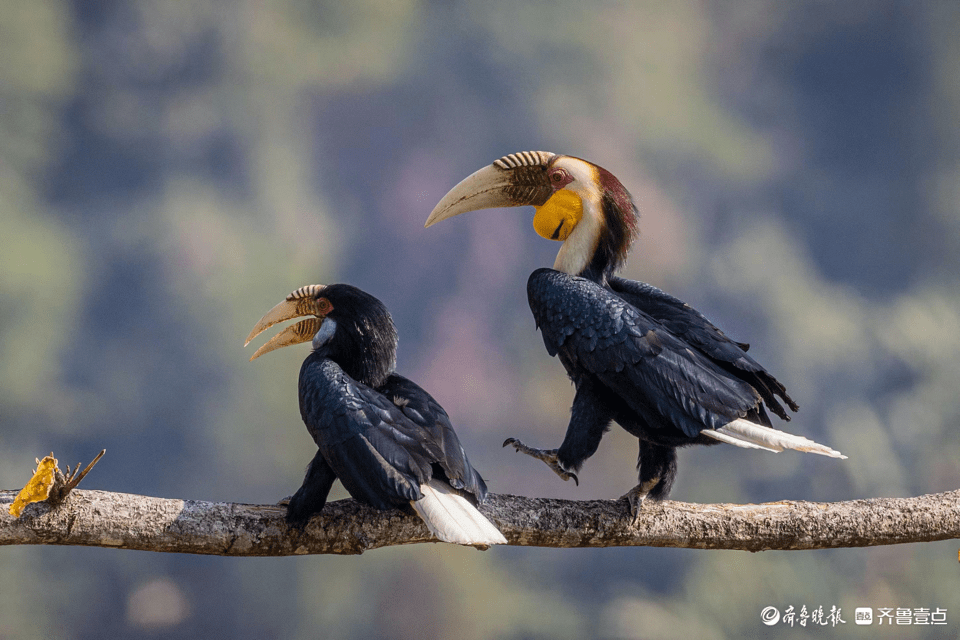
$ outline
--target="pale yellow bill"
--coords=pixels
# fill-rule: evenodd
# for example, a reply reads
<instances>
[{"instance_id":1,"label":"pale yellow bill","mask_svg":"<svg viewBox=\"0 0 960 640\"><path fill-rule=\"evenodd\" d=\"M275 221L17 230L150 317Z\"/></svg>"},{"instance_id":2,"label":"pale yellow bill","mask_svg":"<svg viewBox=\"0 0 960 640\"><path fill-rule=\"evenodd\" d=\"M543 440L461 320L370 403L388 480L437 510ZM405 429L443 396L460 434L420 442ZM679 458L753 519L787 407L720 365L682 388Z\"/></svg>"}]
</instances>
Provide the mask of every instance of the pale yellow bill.
<instances>
[{"instance_id":1,"label":"pale yellow bill","mask_svg":"<svg viewBox=\"0 0 960 640\"><path fill-rule=\"evenodd\" d=\"M322 325L323 319L314 317L303 320L288 327L272 338L258 349L249 360L251 361L268 352L287 346L298 344L312 340ZM266 328L283 320L278 320L263 328Z\"/></svg>"},{"instance_id":2,"label":"pale yellow bill","mask_svg":"<svg viewBox=\"0 0 960 640\"><path fill-rule=\"evenodd\" d=\"M244 346L248 345L255 337L267 329L284 321L308 315L320 315L320 312L317 299L313 297L293 297L304 288L302 288L291 294L287 299L275 306L259 320L247 338ZM309 285L313 287L321 287L324 285Z\"/></svg>"}]
</instances>

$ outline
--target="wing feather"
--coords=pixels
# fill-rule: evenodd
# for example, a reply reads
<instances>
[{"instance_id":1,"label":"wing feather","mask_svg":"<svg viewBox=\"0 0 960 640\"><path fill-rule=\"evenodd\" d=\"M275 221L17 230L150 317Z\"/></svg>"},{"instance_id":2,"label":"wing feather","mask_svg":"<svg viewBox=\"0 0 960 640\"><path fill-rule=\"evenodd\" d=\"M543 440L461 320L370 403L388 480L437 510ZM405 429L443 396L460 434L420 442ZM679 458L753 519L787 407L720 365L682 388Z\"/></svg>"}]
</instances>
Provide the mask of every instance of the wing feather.
<instances>
[{"instance_id":1,"label":"wing feather","mask_svg":"<svg viewBox=\"0 0 960 640\"><path fill-rule=\"evenodd\" d=\"M447 482L455 490L461 490L480 503L486 495L487 488L479 473L472 467L445 411L428 393L411 381L394 373L380 388L375 389L356 381L331 360L307 358L301 371L300 390L301 416L327 462L353 497L382 509L422 499L424 485L434 478Z\"/></svg>"},{"instance_id":2,"label":"wing feather","mask_svg":"<svg viewBox=\"0 0 960 640\"><path fill-rule=\"evenodd\" d=\"M303 420L327 462L353 497L382 509L403 504L422 497L420 486L431 479L433 459L428 438L424 438L420 427L408 419L389 399L373 389L354 380L332 361L307 358L301 371L300 386L300 407Z\"/></svg>"},{"instance_id":3,"label":"wing feather","mask_svg":"<svg viewBox=\"0 0 960 640\"><path fill-rule=\"evenodd\" d=\"M700 349L677 336L662 323L613 292L588 279L568 275L548 268L533 272L528 285L529 302L548 351L559 357L576 383L578 376L592 375L613 391L649 424L675 427L688 437L696 437L702 429L716 429L755 410L761 398L750 384L725 370Z\"/></svg>"},{"instance_id":4,"label":"wing feather","mask_svg":"<svg viewBox=\"0 0 960 640\"><path fill-rule=\"evenodd\" d=\"M486 495L487 488L479 473L473 468L454 430L448 415L441 405L427 392L410 380L397 374L392 374L380 389L385 396L398 400L404 415L417 425L425 437L434 462L439 465L451 486L473 495L478 502L482 502Z\"/></svg>"},{"instance_id":5,"label":"wing feather","mask_svg":"<svg viewBox=\"0 0 960 640\"><path fill-rule=\"evenodd\" d=\"M782 406L781 401L793 411L797 411L799 407L787 393L784 386L747 353L749 345L733 341L696 309L650 284L614 277L609 280L610 288L633 306L655 319L666 329L696 349L724 369L746 380L758 391L768 407L781 419L789 420L790 416Z\"/></svg>"}]
</instances>

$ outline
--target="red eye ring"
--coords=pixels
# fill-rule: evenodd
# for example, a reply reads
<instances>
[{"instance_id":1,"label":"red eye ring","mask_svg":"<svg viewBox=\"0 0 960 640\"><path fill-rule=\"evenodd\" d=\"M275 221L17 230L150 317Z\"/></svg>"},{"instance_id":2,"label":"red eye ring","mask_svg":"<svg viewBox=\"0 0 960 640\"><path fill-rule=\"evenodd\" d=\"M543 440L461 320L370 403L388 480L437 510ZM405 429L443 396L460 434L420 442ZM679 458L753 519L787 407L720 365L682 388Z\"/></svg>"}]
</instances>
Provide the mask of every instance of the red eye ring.
<instances>
[{"instance_id":1,"label":"red eye ring","mask_svg":"<svg viewBox=\"0 0 960 640\"><path fill-rule=\"evenodd\" d=\"M332 305L327 298L319 298L315 304L315 313L323 315L329 314L333 309Z\"/></svg>"}]
</instances>

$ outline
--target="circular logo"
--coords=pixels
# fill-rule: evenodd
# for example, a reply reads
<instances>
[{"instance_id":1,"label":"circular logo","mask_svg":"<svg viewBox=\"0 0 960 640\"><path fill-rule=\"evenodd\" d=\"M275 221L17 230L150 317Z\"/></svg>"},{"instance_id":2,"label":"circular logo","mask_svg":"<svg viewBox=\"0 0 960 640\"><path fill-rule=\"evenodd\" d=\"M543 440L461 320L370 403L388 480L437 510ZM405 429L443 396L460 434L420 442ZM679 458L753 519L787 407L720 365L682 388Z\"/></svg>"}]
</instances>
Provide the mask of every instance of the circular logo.
<instances>
[{"instance_id":1,"label":"circular logo","mask_svg":"<svg viewBox=\"0 0 960 640\"><path fill-rule=\"evenodd\" d=\"M778 609L772 606L768 606L761 611L761 621L768 626L774 626L780 619L780 613Z\"/></svg>"}]
</instances>

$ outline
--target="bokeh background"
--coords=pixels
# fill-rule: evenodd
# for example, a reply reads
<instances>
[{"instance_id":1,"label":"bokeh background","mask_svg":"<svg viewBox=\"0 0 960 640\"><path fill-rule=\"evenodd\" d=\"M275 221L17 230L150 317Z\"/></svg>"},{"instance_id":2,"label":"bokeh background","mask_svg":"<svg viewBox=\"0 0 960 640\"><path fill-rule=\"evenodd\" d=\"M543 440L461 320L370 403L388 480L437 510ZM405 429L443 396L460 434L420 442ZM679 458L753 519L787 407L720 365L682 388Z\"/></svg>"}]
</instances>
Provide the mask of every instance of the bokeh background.
<instances>
[{"instance_id":1,"label":"bokeh background","mask_svg":"<svg viewBox=\"0 0 960 640\"><path fill-rule=\"evenodd\" d=\"M552 264L558 246L533 234L529 209L474 213L424 231L427 213L453 183L505 153L538 148L589 158L616 174L638 200L643 232L624 274L662 287L705 312L785 382L803 408L788 428L844 451L849 461L721 447L683 451L673 498L688 501L840 500L952 490L960 487L960 9L956 2L758 0L649 2L366 0L339 1L3 0L0 4L0 488L18 488L28 479L34 458L53 450L65 465L109 451L83 487L170 497L269 504L297 489L313 446L297 414L296 377L307 347L284 350L251 364L242 340L257 319L291 290L309 282L350 282L380 297L393 312L401 337L399 369L431 391L449 411L469 454L495 492L583 499L617 497L635 484L636 441L615 426L580 475L580 486L562 482L539 462L499 448L509 435L543 447L560 444L574 393L559 363L547 356L526 305L525 282L532 269ZM818 637L857 636L854 607L947 608L947 627L901 626L898 638L958 637L960 618L956 541L861 550L747 553L642 548L591 550L507 548L482 552L443 545L385 549L354 557L234 559L56 547L0 548L0 638L698 638L796 637L798 629L760 624L762 607L840 607L847 625L806 630Z\"/></svg>"}]
</instances>

